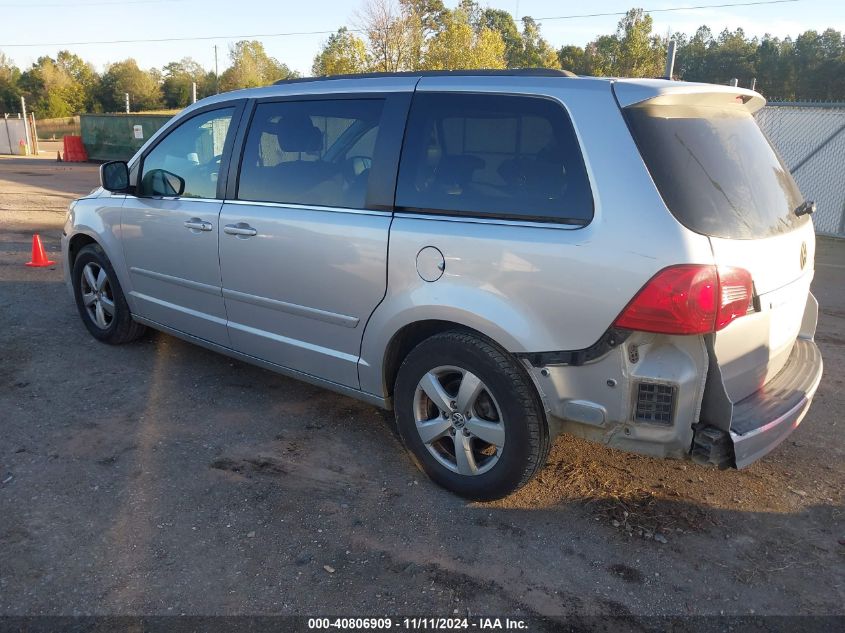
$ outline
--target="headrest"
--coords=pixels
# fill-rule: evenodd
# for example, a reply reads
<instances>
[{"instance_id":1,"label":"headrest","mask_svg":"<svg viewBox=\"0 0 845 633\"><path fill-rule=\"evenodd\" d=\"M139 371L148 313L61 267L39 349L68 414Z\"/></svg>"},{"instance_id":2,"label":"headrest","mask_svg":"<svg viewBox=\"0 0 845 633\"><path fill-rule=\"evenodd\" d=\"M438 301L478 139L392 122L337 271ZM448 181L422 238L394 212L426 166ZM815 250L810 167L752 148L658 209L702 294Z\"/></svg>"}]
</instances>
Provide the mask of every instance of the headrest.
<instances>
[{"instance_id":1,"label":"headrest","mask_svg":"<svg viewBox=\"0 0 845 633\"><path fill-rule=\"evenodd\" d=\"M319 152L322 148L322 132L312 124L311 118L306 115L293 114L284 117L269 130L276 134L281 150L287 152Z\"/></svg>"}]
</instances>

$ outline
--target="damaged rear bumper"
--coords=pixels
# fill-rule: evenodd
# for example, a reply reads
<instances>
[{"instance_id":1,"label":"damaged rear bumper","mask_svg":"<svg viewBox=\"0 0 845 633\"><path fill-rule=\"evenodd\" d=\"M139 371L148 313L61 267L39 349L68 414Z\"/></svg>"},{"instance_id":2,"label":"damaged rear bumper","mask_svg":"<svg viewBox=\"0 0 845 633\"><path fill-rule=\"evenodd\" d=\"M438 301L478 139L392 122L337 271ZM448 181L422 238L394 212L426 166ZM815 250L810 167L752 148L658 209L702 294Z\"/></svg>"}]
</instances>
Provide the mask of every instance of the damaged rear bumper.
<instances>
[{"instance_id":1,"label":"damaged rear bumper","mask_svg":"<svg viewBox=\"0 0 845 633\"><path fill-rule=\"evenodd\" d=\"M762 457L779 445L800 423L807 411L820 382L823 370L822 356L813 340L797 339L787 363L779 374L758 391L734 405L730 428L730 436L733 446L735 467L742 468Z\"/></svg>"},{"instance_id":2,"label":"damaged rear bumper","mask_svg":"<svg viewBox=\"0 0 845 633\"><path fill-rule=\"evenodd\" d=\"M633 333L609 351L582 364L548 364L541 366L523 358L544 403L551 430L556 433L569 433L616 448L655 456L688 459L721 467L743 468L772 451L798 426L809 407L822 376L822 359L815 342L806 337L796 339L788 361L777 375L755 393L733 404L723 391L704 377L719 381L717 373L707 371L718 367L703 337L680 337ZM664 421L638 419L637 395L642 384L664 385L673 400ZM705 399L705 391L722 394L718 399Z\"/></svg>"}]
</instances>

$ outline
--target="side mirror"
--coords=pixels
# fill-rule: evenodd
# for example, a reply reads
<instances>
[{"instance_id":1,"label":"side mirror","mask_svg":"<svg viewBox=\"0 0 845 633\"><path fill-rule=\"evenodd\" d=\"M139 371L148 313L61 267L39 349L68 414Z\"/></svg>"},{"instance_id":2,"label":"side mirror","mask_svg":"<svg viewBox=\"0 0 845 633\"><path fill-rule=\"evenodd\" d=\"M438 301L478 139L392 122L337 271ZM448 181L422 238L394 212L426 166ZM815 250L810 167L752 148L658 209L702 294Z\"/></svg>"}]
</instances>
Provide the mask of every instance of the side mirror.
<instances>
[{"instance_id":1,"label":"side mirror","mask_svg":"<svg viewBox=\"0 0 845 633\"><path fill-rule=\"evenodd\" d=\"M143 175L142 184L143 195L157 197L176 197L181 196L184 192L186 183L184 179L174 173L161 169L153 169Z\"/></svg>"},{"instance_id":2,"label":"side mirror","mask_svg":"<svg viewBox=\"0 0 845 633\"><path fill-rule=\"evenodd\" d=\"M125 193L129 188L129 171L127 163L123 161L111 161L105 163L100 166L100 182L102 187L106 190L115 193Z\"/></svg>"}]
</instances>

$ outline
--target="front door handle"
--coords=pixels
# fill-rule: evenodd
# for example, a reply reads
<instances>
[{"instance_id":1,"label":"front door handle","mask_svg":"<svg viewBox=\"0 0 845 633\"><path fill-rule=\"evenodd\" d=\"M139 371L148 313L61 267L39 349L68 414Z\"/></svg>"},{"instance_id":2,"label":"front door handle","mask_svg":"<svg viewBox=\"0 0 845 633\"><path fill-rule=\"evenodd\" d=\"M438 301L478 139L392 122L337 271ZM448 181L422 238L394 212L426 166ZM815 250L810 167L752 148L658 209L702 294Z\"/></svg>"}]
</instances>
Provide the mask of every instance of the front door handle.
<instances>
[{"instance_id":1,"label":"front door handle","mask_svg":"<svg viewBox=\"0 0 845 633\"><path fill-rule=\"evenodd\" d=\"M241 222L236 224L229 224L224 226L224 232L229 235L244 236L248 237L257 235L257 230L245 223Z\"/></svg>"},{"instance_id":2,"label":"front door handle","mask_svg":"<svg viewBox=\"0 0 845 633\"><path fill-rule=\"evenodd\" d=\"M184 222L184 226L189 229L193 230L206 231L212 231L213 225L209 222L195 217Z\"/></svg>"}]
</instances>

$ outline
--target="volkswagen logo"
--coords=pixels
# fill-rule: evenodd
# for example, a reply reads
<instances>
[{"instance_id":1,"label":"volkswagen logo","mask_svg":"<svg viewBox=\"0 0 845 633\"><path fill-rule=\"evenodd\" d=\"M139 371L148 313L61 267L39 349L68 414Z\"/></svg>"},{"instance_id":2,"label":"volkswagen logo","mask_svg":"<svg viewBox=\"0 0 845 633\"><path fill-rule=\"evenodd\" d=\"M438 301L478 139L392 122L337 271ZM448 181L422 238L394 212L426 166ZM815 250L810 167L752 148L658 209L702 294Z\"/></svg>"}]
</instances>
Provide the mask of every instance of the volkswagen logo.
<instances>
[{"instance_id":1,"label":"volkswagen logo","mask_svg":"<svg viewBox=\"0 0 845 633\"><path fill-rule=\"evenodd\" d=\"M807 247L806 242L802 242L800 250L800 267L803 271L807 261Z\"/></svg>"}]
</instances>

